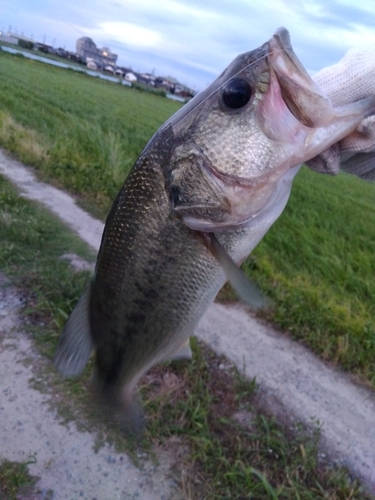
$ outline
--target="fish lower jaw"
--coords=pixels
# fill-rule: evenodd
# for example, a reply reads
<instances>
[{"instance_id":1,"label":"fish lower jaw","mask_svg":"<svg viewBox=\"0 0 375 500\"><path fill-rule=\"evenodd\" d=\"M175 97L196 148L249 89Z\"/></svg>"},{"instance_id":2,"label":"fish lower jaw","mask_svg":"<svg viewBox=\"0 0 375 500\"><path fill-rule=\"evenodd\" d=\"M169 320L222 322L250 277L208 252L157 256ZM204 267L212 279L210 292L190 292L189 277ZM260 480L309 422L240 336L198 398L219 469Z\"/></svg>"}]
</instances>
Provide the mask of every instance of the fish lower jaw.
<instances>
[{"instance_id":1,"label":"fish lower jaw","mask_svg":"<svg viewBox=\"0 0 375 500\"><path fill-rule=\"evenodd\" d=\"M241 196L235 197L234 195L227 197L230 203L231 208L229 212L221 214L220 219L215 220L214 218L204 217L200 217L186 214L182 216L183 223L193 230L203 232L212 232L226 230L235 230L250 225L259 215L267 204L274 190L275 184L271 183L266 189L262 186L258 188L254 187L243 189Z\"/></svg>"},{"instance_id":2,"label":"fish lower jaw","mask_svg":"<svg viewBox=\"0 0 375 500\"><path fill-rule=\"evenodd\" d=\"M229 217L224 221L218 222L202 219L198 219L191 216L187 216L183 217L183 221L186 226L195 231L207 233L212 233L218 231L222 231L229 230L227 231L235 230L248 225L256 218L259 212L259 211L250 216L241 218L233 216Z\"/></svg>"}]
</instances>

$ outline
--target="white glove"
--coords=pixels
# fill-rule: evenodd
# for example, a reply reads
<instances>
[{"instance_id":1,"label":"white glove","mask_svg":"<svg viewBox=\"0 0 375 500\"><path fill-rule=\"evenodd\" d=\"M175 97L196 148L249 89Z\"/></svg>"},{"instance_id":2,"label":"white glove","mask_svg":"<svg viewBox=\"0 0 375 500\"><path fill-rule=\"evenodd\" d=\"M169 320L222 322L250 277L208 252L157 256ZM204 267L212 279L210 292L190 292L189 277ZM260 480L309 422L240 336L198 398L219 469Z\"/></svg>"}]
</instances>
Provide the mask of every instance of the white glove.
<instances>
[{"instance_id":1,"label":"white glove","mask_svg":"<svg viewBox=\"0 0 375 500\"><path fill-rule=\"evenodd\" d=\"M353 49L347 52L343 59L335 65L325 68L315 75L313 79L332 101L334 106L344 105L375 94L375 49ZM352 133L317 156L306 163L310 168L323 173L336 174L340 169L365 179L375 179L375 116L370 116L362 121Z\"/></svg>"}]
</instances>

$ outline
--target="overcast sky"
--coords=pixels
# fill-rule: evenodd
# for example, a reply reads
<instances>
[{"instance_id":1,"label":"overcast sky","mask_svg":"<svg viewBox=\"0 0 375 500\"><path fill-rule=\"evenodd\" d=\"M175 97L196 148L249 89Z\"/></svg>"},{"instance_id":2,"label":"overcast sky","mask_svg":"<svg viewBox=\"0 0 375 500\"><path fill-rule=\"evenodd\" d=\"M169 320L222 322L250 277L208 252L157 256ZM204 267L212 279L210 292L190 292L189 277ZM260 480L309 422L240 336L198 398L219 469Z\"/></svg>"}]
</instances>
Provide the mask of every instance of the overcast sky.
<instances>
[{"instance_id":1,"label":"overcast sky","mask_svg":"<svg viewBox=\"0 0 375 500\"><path fill-rule=\"evenodd\" d=\"M136 71L153 72L157 75L173 76L183 83L197 90L202 90L240 53L255 49L269 39L278 27L284 26L289 30L294 51L311 74L323 67L337 62L349 48L375 43L375 0L362 0L355 5L353 0L162 0L2 0L0 11L0 29L6 32L10 29L51 45L73 51L77 39L83 36L91 37L98 47L108 47L118 55L118 64L131 67Z\"/></svg>"}]
</instances>

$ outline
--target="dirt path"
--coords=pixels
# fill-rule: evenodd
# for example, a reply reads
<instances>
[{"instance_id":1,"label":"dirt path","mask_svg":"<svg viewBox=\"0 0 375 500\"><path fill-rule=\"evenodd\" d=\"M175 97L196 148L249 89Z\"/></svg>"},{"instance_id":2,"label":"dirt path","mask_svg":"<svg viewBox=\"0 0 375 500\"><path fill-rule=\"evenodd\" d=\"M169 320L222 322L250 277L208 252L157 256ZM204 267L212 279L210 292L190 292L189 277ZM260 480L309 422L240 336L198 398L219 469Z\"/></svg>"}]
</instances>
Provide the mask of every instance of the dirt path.
<instances>
[{"instance_id":1,"label":"dirt path","mask_svg":"<svg viewBox=\"0 0 375 500\"><path fill-rule=\"evenodd\" d=\"M353 383L348 376L322 362L299 344L279 334L268 326L253 318L240 306L225 306L213 304L198 325L196 335L207 343L220 354L224 354L251 378L256 377L264 401L276 412L293 416L298 421L309 423L313 419L321 424L323 446L331 457L345 465L375 493L375 393ZM43 203L94 248L98 249L103 225L76 206L70 196L48 185L38 182L30 170L0 151L0 171L17 185L22 195ZM89 450L92 437L88 436L84 438ZM42 401L34 406L34 412L43 407ZM3 381L0 374L0 391L4 390ZM21 392L29 392L26 383ZM103 456L110 455L110 451L103 451ZM134 497L112 496L123 499ZM5 418L0 414L1 422ZM86 451L85 456L91 455Z\"/></svg>"},{"instance_id":2,"label":"dirt path","mask_svg":"<svg viewBox=\"0 0 375 500\"><path fill-rule=\"evenodd\" d=\"M31 497L35 500L49 499L58 500L73 500L81 498L88 500L134 500L175 500L176 485L169 475L173 463L171 458L164 454L159 456L159 465L143 461L141 470L134 466L127 455L117 453L112 446L103 445L97 453L93 451L95 447L96 433L79 431L73 423L62 425L61 420L48 404L50 397L32 388L29 382L36 379L32 366L41 357L34 348L31 341L22 331L22 326L18 314L22 299L17 291L3 283L0 276L0 458L18 462L31 461L29 468L30 474L41 478L37 486L41 493ZM33 363L26 362L32 358Z\"/></svg>"}]
</instances>

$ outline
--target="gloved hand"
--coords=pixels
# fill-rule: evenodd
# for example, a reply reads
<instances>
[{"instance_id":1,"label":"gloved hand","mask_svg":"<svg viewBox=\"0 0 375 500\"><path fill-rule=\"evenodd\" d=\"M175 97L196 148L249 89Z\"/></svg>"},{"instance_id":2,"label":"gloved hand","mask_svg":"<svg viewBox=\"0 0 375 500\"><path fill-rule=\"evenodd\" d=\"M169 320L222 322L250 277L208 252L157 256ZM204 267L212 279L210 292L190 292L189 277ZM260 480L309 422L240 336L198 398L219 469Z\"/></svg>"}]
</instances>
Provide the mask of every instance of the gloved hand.
<instances>
[{"instance_id":1,"label":"gloved hand","mask_svg":"<svg viewBox=\"0 0 375 500\"><path fill-rule=\"evenodd\" d=\"M335 65L325 68L315 75L313 79L332 101L335 107L346 104L375 94L375 48L371 50L353 49L347 52L343 59ZM341 169L349 173L354 174L364 179L375 179L375 115L363 120L352 133L317 156L306 163L309 168L323 173L336 174Z\"/></svg>"}]
</instances>

